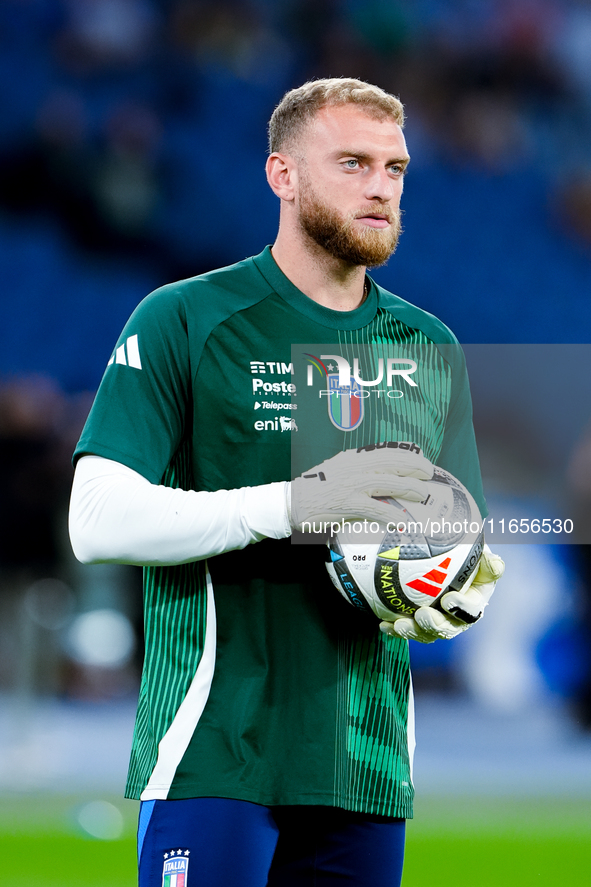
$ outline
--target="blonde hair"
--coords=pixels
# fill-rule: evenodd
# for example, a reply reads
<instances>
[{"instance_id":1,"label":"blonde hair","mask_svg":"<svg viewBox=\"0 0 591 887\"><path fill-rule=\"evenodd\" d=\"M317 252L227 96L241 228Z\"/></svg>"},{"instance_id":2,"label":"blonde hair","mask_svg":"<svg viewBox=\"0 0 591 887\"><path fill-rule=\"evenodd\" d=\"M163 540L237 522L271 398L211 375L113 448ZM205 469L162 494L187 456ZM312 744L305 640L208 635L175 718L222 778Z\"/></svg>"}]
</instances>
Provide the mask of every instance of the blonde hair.
<instances>
[{"instance_id":1,"label":"blonde hair","mask_svg":"<svg viewBox=\"0 0 591 887\"><path fill-rule=\"evenodd\" d=\"M268 129L270 154L277 151L290 152L304 128L313 118L321 108L351 103L359 105L369 114L379 119L390 117L402 127L404 123L404 109L399 99L374 85L357 79L347 78L326 78L307 82L301 86L286 93L275 109L270 119Z\"/></svg>"}]
</instances>

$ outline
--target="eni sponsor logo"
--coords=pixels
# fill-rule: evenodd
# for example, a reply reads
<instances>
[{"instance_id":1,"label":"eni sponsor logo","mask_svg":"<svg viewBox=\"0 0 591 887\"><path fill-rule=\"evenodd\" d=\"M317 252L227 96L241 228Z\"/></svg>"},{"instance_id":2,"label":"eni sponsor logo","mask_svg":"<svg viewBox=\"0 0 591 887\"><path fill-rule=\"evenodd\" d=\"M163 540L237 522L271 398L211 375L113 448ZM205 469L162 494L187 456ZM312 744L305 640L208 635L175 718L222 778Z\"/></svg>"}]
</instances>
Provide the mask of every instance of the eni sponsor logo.
<instances>
[{"instance_id":1,"label":"eni sponsor logo","mask_svg":"<svg viewBox=\"0 0 591 887\"><path fill-rule=\"evenodd\" d=\"M255 421L254 426L255 430L260 431L279 431L283 432L298 431L294 418L281 416L273 419L261 420Z\"/></svg>"}]
</instances>

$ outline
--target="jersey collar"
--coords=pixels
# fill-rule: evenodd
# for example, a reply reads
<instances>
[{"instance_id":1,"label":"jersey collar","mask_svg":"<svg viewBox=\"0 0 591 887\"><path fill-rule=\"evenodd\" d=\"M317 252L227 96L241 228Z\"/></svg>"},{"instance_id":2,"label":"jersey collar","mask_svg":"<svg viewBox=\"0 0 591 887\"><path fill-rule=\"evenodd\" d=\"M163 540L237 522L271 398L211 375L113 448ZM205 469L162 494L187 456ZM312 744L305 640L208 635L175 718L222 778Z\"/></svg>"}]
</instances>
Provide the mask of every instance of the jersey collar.
<instances>
[{"instance_id":1,"label":"jersey collar","mask_svg":"<svg viewBox=\"0 0 591 887\"><path fill-rule=\"evenodd\" d=\"M361 328L369 324L374 318L377 312L378 302L377 287L367 274L366 279L368 287L368 296L361 305L352 311L337 311L321 305L308 297L295 286L282 271L275 261L271 252L271 247L267 246L262 253L252 258L256 267L277 294L299 312L321 325L333 329L352 330Z\"/></svg>"}]
</instances>

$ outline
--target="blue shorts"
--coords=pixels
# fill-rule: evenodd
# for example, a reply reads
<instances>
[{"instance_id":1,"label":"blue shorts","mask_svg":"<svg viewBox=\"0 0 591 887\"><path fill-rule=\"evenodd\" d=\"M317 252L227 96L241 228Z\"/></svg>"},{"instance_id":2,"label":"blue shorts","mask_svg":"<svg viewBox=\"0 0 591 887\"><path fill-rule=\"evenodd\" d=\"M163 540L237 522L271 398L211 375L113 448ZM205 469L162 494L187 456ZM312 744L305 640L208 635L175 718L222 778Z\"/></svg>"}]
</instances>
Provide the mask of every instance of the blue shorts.
<instances>
[{"instance_id":1,"label":"blue shorts","mask_svg":"<svg viewBox=\"0 0 591 887\"><path fill-rule=\"evenodd\" d=\"M138 833L139 887L292 887L321 884L325 887L400 887L404 850L405 820L355 813L327 806L292 806L266 807L248 802L218 798L199 798L183 800L162 800L142 802Z\"/></svg>"}]
</instances>

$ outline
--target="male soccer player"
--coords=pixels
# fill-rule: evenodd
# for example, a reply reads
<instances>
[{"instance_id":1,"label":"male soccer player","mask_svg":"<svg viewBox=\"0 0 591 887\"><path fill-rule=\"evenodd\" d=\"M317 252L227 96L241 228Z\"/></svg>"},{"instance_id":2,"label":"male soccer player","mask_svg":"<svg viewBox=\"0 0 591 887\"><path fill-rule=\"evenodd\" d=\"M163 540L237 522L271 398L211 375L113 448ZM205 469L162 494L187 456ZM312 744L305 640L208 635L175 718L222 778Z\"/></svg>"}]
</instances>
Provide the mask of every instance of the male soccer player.
<instances>
[{"instance_id":1,"label":"male soccer player","mask_svg":"<svg viewBox=\"0 0 591 887\"><path fill-rule=\"evenodd\" d=\"M412 815L412 702L406 637L427 641L452 636L480 615L499 571L486 556L468 604L452 593L446 608L457 617L433 611L383 624L349 606L328 583L322 546L291 546L287 536L313 519L389 518L391 506L372 497L373 493L420 501L434 461L460 478L483 507L465 369L451 332L437 319L378 287L364 271L385 261L395 249L400 229L400 200L409 157L402 130L404 109L396 98L360 80L330 79L311 82L286 94L271 118L267 180L281 202L279 231L274 246L239 264L158 289L138 306L117 343L78 447L71 511L71 535L75 552L82 561L144 564L146 650L127 792L141 801L138 847L141 887L283 887L316 883L393 887L401 882L405 819ZM292 360L292 343L332 343L330 354L353 356L359 347L381 348L386 361L393 346L426 346L428 353L403 399L373 398L371 408L337 420L320 398L324 425L301 450L312 460L291 483L290 442L301 434L298 403L305 393Z\"/></svg>"}]
</instances>

